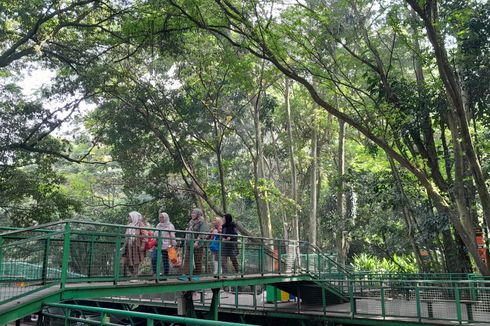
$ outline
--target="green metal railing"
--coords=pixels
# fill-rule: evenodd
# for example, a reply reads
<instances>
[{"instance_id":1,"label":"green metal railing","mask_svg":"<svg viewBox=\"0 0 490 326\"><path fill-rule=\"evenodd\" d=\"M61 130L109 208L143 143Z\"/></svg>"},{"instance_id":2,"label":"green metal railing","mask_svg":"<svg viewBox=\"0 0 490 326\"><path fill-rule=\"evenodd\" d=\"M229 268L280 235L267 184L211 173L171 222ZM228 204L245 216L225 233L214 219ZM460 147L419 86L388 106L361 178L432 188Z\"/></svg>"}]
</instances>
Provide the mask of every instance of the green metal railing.
<instances>
[{"instance_id":1,"label":"green metal railing","mask_svg":"<svg viewBox=\"0 0 490 326\"><path fill-rule=\"evenodd\" d=\"M398 320L405 322L432 324L431 321L466 323L487 323L490 319L490 282L482 280L469 281L431 280L419 281L393 280L365 281L330 279L320 279L315 281L324 286L318 287L315 293L310 288L300 295L301 299L288 297L272 301L268 300L269 296L264 287L258 286L243 287L235 286L229 288L221 300L219 306L220 310L263 311L268 313L283 314L283 317L303 315L305 319L322 316L326 320L330 320L335 317L341 317L368 320L390 320L392 325ZM170 294L165 297L148 295L105 298L113 302L124 303L132 303L142 305L155 305L167 307L176 307L178 297ZM329 287L331 283L336 283L346 294L346 303L335 304L331 302L331 293ZM193 303L197 309L209 310L212 302L208 292L202 290L200 297ZM267 291L280 291L269 287ZM282 298L277 293L271 297ZM302 283L295 285L301 290Z\"/></svg>"},{"instance_id":2,"label":"green metal railing","mask_svg":"<svg viewBox=\"0 0 490 326\"><path fill-rule=\"evenodd\" d=\"M69 322L97 325L128 325L124 323L125 319L134 320L145 321L148 326L154 325L155 321L171 323L177 323L187 325L193 325L212 326L216 325L225 326L254 326L253 324L249 324L210 320L184 317L163 315L157 314L131 311L97 307L68 304L46 304L44 310L43 317L53 320L61 320L65 321L65 325L69 325ZM95 317L86 313L95 313ZM59 308L52 312L52 308Z\"/></svg>"},{"instance_id":3,"label":"green metal railing","mask_svg":"<svg viewBox=\"0 0 490 326\"><path fill-rule=\"evenodd\" d=\"M127 243L139 243L140 247L152 237L157 239L157 246L153 250L159 251L162 247L162 241L166 239L157 228L135 228L145 232L139 235L125 234L129 226L79 221L61 221L36 227L18 230L9 230L0 235L0 305L49 286L59 285L62 290L67 283L86 282L105 282L110 281L116 284L134 279L163 281L169 279L182 277L184 267L171 267L168 275L163 275L162 255L157 255L156 272L152 267L150 252L142 252L140 263L132 268L126 262L123 251ZM236 257L239 269L235 271L230 261L225 261L222 255L218 254L219 275L213 275L213 257L208 248L211 241L207 234L181 231L176 231L176 241L183 266L188 264L187 277L196 280L197 273L201 276L252 275L281 274L302 274L319 275L325 271L339 271L339 266L329 257L325 256L305 242L255 237L237 236L237 242L219 241L219 253L223 252L229 246L235 246L237 253ZM202 268L199 272L191 262L195 260L194 244L199 243L204 249L200 260ZM147 232L154 232L153 236L148 236Z\"/></svg>"},{"instance_id":4,"label":"green metal railing","mask_svg":"<svg viewBox=\"0 0 490 326\"><path fill-rule=\"evenodd\" d=\"M309 284L297 283L296 313L321 310L325 318L331 313L345 313L350 319L377 316L384 318L405 318L417 321L428 320L444 320L460 322L487 322L490 318L490 281L480 276L472 274L427 274L355 272L337 263L334 258L307 242L255 237L237 236L237 242L219 241L219 254L232 243L236 248L239 271L235 272L230 262L224 261L223 256L218 254L218 275L213 274L213 257L208 248L211 241L207 234L181 231L177 230L175 239L182 262L195 260L197 251L193 247L198 242L204 248L200 260L202 267L200 272L190 263L184 279L194 281L199 277L245 276L259 278L265 275L307 275ZM152 237L157 239L157 246L152 250L161 251L165 238L160 230L152 228L137 228L144 233L136 235L127 234L128 226L80 221L61 221L40 226L18 230L8 230L0 234L0 305L46 288L55 286L62 290L70 283L93 282L111 282L116 286L131 280L151 280L158 283L182 277L183 267L171 267L168 275L164 275L162 255L157 254L156 271L152 268L150 253L146 252L136 270L128 268L123 253L126 243L143 243ZM267 303L264 297L264 290L254 284L247 294L237 286L229 292L233 299L221 302L221 307L264 309L291 311L291 304L284 308L281 302ZM342 309L331 303L334 297L345 302ZM203 295L200 304L207 305L209 300ZM147 235L147 231L154 232L153 236ZM307 303L317 302L316 306Z\"/></svg>"}]
</instances>

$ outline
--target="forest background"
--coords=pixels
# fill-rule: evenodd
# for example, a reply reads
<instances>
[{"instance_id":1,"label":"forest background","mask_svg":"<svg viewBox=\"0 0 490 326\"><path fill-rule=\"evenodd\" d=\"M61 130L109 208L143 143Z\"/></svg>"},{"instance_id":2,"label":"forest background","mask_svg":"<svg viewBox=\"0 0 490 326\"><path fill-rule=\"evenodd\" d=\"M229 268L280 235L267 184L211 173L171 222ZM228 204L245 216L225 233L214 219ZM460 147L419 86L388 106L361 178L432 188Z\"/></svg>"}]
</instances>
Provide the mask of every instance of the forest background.
<instances>
[{"instance_id":1,"label":"forest background","mask_svg":"<svg viewBox=\"0 0 490 326\"><path fill-rule=\"evenodd\" d=\"M341 263L352 263L359 269L436 272L478 272L490 276L490 268L475 239L481 233L487 238L490 221L489 161L490 131L490 3L476 0L300 0L296 1L180 0L52 0L0 1L0 225L26 226L71 218L125 224L129 210L141 211L153 225L157 223L157 209L164 206L177 228L185 228L191 207L202 207L208 220L229 211L251 234L312 241L325 250L336 252ZM22 88L26 74L37 80L42 73L53 77L29 97Z\"/></svg>"}]
</instances>

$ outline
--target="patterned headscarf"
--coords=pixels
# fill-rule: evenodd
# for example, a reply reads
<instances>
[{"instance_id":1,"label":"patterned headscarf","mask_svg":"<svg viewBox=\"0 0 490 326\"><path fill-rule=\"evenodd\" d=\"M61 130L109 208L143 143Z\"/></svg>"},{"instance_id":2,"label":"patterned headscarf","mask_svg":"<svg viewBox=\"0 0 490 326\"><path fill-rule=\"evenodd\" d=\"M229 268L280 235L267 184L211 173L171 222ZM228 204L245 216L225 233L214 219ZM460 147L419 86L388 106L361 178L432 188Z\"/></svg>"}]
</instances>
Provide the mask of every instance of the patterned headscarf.
<instances>
[{"instance_id":1,"label":"patterned headscarf","mask_svg":"<svg viewBox=\"0 0 490 326\"><path fill-rule=\"evenodd\" d=\"M131 222L128 226L136 227L140 226L140 222L142 221L142 216L139 212L133 211L129 213L129 217L131 218ZM126 230L126 234L129 235L135 235L137 231L137 229L133 228L127 228Z\"/></svg>"},{"instance_id":2,"label":"patterned headscarf","mask_svg":"<svg viewBox=\"0 0 490 326\"><path fill-rule=\"evenodd\" d=\"M191 218L189 222L188 230L191 231L193 230L195 224L201 223L203 220L203 214L202 210L198 208L194 208L191 212L191 217L193 212L194 213L198 216L197 217L196 219Z\"/></svg>"}]
</instances>

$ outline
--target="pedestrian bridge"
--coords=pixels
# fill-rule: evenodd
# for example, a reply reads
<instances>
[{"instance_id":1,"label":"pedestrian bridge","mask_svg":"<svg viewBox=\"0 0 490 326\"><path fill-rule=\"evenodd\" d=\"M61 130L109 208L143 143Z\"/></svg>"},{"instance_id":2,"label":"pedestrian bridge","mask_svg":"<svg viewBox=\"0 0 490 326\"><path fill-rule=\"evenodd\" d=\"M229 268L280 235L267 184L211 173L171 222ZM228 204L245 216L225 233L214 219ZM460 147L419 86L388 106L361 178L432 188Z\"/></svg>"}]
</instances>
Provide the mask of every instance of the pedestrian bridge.
<instances>
[{"instance_id":1,"label":"pedestrian bridge","mask_svg":"<svg viewBox=\"0 0 490 326\"><path fill-rule=\"evenodd\" d=\"M137 275L129 275L121 259L121 249L131 236L142 242L150 237L126 235L127 226L69 220L23 229L4 229L0 236L0 326L42 310L43 318L95 324L115 325L136 324L144 319L150 326L158 321L202 325L230 325L234 323L219 321L219 314L232 313L239 316L242 324L253 324L258 316L298 320L298 324L337 323L367 325L444 325L457 324L490 325L490 282L480 276L471 274L391 274L355 273L337 264L334 258L308 242L240 236L237 242L239 271L226 274L222 272L225 262L218 254L218 274L213 274L212 255L206 249L202 258L203 271L197 276L191 264L188 275L183 276L179 267L172 267L167 275L163 275L162 256L157 254L156 271L153 271L148 254L139 267ZM176 235L182 257L187 254L193 262L193 244L200 234L177 230ZM132 308L141 306L176 308L180 316L137 311ZM158 229L151 229L157 239L156 250L160 250L164 238ZM117 304L125 309L113 309L109 304ZM220 253L224 242L219 242Z\"/></svg>"}]
</instances>

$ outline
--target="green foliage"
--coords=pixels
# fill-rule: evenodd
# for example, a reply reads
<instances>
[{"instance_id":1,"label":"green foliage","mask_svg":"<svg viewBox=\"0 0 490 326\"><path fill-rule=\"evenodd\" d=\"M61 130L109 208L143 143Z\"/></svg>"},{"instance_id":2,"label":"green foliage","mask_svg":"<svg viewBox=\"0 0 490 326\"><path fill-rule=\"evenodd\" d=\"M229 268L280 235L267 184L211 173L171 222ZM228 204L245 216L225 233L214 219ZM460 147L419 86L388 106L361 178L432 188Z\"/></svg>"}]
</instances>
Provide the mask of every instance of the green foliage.
<instances>
[{"instance_id":1,"label":"green foliage","mask_svg":"<svg viewBox=\"0 0 490 326\"><path fill-rule=\"evenodd\" d=\"M311 231L307 223L311 210L312 136L317 134L319 155L318 190L319 244L331 249L337 246L333 235L345 230L355 264L371 270L410 271L414 265L409 235L419 246L440 252L441 233L448 230L449 220L426 193L431 186L449 209L457 207L454 198L460 181L470 193L473 184L469 177L458 181L455 172L458 138L451 133L451 109L434 55L419 20L402 1L384 1L378 7L367 1L312 1L275 8L272 15L268 11L269 2L243 1L228 2L180 0L124 2L72 1L65 3L36 1L0 3L0 41L4 46L0 51L0 111L0 216L9 222L22 226L71 216L125 224L128 210L139 210L155 225L159 208L164 206L177 228L185 228L190 208L203 205L209 218L226 209L258 234L257 201L261 197L270 204L274 236L282 236L284 222L290 222L297 213L303 238ZM489 5L480 1L441 0L437 27L447 42L449 61L457 69L480 162L486 172L490 171L489 94ZM49 67L57 74L52 86L41 89L38 99L25 99L16 80L17 69L40 66ZM74 130L70 140L51 134L71 115L76 115L81 96L97 107L83 118L87 130ZM337 118L321 109L320 105L348 121L345 139L346 174L339 175L339 130ZM291 144L284 95L284 73L296 79L289 90L292 121ZM70 165L53 157L82 158L103 163L95 165ZM292 200L290 147L297 177L298 200ZM259 140L263 142L265 173L258 177ZM396 179L387 154L405 168ZM339 189L342 185L345 197L345 216L339 216ZM481 206L471 203L475 219L481 217ZM51 103L73 101L56 109ZM38 21L48 12L54 14L45 21ZM407 214L414 217L411 225L406 221ZM238 11L224 9L232 3ZM479 201L475 194L469 202Z\"/></svg>"},{"instance_id":2,"label":"green foliage","mask_svg":"<svg viewBox=\"0 0 490 326\"><path fill-rule=\"evenodd\" d=\"M381 258L365 253L361 253L353 257L353 261L351 264L356 272L390 273L414 273L418 272L414 257L411 255L399 256L395 254L394 256L389 259L385 258Z\"/></svg>"},{"instance_id":3,"label":"green foliage","mask_svg":"<svg viewBox=\"0 0 490 326\"><path fill-rule=\"evenodd\" d=\"M64 179L53 168L50 158L43 156L38 163L20 168L10 168L3 171L0 175L0 220L2 220L2 224L7 224L25 227L58 220L72 218L76 212L81 210L81 202L72 198L63 188Z\"/></svg>"}]
</instances>

